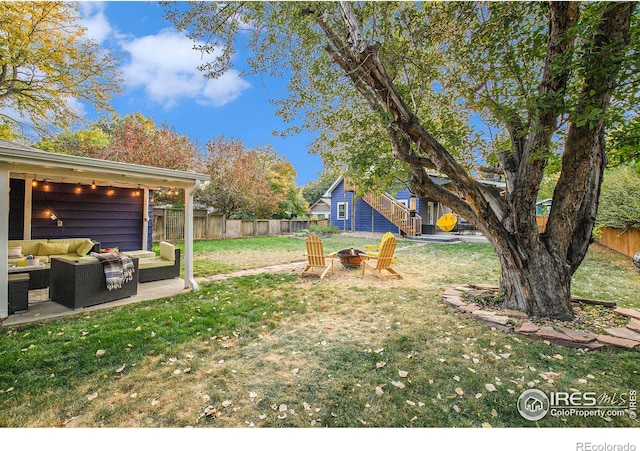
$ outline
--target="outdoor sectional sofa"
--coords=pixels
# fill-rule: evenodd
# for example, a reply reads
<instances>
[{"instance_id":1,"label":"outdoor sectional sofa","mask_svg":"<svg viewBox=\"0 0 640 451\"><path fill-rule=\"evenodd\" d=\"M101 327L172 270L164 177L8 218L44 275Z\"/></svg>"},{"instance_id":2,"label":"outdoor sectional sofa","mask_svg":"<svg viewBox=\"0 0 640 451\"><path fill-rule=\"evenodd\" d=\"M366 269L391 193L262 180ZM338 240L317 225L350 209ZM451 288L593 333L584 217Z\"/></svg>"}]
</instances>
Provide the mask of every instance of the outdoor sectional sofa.
<instances>
[{"instance_id":1,"label":"outdoor sectional sofa","mask_svg":"<svg viewBox=\"0 0 640 451\"><path fill-rule=\"evenodd\" d=\"M154 252L141 250L121 252L126 256L139 259L139 271L138 282L146 282L176 278L180 276L180 249L168 242L163 241L159 243L159 255L157 256Z\"/></svg>"},{"instance_id":2,"label":"outdoor sectional sofa","mask_svg":"<svg viewBox=\"0 0 640 451\"><path fill-rule=\"evenodd\" d=\"M91 252L99 252L101 244L88 238L66 238L64 239L42 239L20 240L8 240L8 249L9 253L8 264L19 265L24 262L29 254L39 259L39 262L46 264L54 257L74 260L87 255Z\"/></svg>"},{"instance_id":3,"label":"outdoor sectional sofa","mask_svg":"<svg viewBox=\"0 0 640 451\"><path fill-rule=\"evenodd\" d=\"M76 261L58 258L51 258L51 264L49 294L50 300L72 309L87 307L128 297L137 295L138 273L138 258L131 258L134 265L133 279L122 284L122 288L107 290L105 274L102 262L93 257L83 257Z\"/></svg>"}]
</instances>

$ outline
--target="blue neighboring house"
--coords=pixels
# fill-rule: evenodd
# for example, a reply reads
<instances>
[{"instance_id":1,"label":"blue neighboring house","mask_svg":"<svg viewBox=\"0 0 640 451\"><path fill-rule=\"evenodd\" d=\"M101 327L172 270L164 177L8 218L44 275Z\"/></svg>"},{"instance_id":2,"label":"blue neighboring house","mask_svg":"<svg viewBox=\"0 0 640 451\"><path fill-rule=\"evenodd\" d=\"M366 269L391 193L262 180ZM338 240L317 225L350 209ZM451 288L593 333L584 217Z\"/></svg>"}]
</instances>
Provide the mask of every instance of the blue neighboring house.
<instances>
[{"instance_id":1,"label":"blue neighboring house","mask_svg":"<svg viewBox=\"0 0 640 451\"><path fill-rule=\"evenodd\" d=\"M381 196L371 195L365 195L360 198L356 198L355 191L343 177L339 177L331 186L323 196L331 198L331 225L345 231L356 231L384 233L388 232L408 236L429 235L437 233L436 221L444 214L451 213L451 209L433 199L416 197L407 189L398 190L393 196L388 192ZM433 181L441 186L447 184L451 181L445 176L429 174ZM498 187L503 187L504 183L480 180L482 182Z\"/></svg>"},{"instance_id":2,"label":"blue neighboring house","mask_svg":"<svg viewBox=\"0 0 640 451\"><path fill-rule=\"evenodd\" d=\"M436 223L439 217L452 211L434 200L426 198L418 198L406 189L401 189L392 196L389 192L381 196L366 195L361 198L356 198L354 190L345 181L344 177L340 177L333 183L324 196L331 198L331 225L345 231L388 232L410 236L436 233ZM432 179L439 184L445 184L451 182L445 177L431 175Z\"/></svg>"}]
</instances>

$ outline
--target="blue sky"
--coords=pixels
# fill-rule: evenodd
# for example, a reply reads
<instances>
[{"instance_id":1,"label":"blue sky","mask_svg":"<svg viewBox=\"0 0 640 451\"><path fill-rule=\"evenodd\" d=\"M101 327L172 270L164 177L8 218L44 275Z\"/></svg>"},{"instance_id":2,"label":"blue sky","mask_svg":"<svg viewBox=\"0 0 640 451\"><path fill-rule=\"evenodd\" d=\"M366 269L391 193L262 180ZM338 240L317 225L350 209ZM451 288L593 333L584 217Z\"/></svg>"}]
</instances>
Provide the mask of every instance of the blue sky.
<instances>
[{"instance_id":1,"label":"blue sky","mask_svg":"<svg viewBox=\"0 0 640 451\"><path fill-rule=\"evenodd\" d=\"M120 67L125 84L125 93L114 99L113 106L120 115L138 112L153 119L158 125L166 123L180 133L188 135L202 146L210 139L223 135L227 138L241 139L247 148L271 145L277 153L293 164L297 174L297 184L301 186L317 178L322 169L321 157L308 154L307 147L313 137L307 133L284 138L272 135L274 130L283 131L287 126L275 113L275 107L269 103L270 99L285 97L286 91L286 79L275 79L264 76L240 77L240 71L245 65L246 55L238 54L235 59L238 67L216 80L206 80L196 68L201 61L200 53L192 49L194 43L177 32L173 26L165 20L163 7L154 2L140 1L106 2L80 2L84 24L88 31L88 35L104 46L108 46L121 54ZM91 121L97 117L89 108L85 108Z\"/></svg>"}]
</instances>

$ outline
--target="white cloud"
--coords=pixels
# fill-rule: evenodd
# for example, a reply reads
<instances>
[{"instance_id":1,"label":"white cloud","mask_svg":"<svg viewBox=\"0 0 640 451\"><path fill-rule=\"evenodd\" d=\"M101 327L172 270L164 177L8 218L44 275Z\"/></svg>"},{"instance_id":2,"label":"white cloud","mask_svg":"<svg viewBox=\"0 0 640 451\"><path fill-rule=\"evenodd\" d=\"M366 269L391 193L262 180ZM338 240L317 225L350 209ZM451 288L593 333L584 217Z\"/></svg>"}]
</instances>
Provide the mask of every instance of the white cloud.
<instances>
[{"instance_id":1,"label":"white cloud","mask_svg":"<svg viewBox=\"0 0 640 451\"><path fill-rule=\"evenodd\" d=\"M122 49L129 53L131 60L121 68L127 87L136 87L144 89L151 99L167 108L171 108L186 98L205 105L221 106L236 99L250 84L241 78L239 72L231 70L218 79L206 79L196 67L204 62L199 51L193 49L194 43L186 37L171 29L165 29L156 34L137 38L131 38L121 42Z\"/></svg>"},{"instance_id":2,"label":"white cloud","mask_svg":"<svg viewBox=\"0 0 640 451\"><path fill-rule=\"evenodd\" d=\"M103 2L89 2L85 1L79 3L81 16L80 24L88 30L85 35L87 38L94 39L98 44L102 44L113 32L113 29L104 13L105 6Z\"/></svg>"}]
</instances>

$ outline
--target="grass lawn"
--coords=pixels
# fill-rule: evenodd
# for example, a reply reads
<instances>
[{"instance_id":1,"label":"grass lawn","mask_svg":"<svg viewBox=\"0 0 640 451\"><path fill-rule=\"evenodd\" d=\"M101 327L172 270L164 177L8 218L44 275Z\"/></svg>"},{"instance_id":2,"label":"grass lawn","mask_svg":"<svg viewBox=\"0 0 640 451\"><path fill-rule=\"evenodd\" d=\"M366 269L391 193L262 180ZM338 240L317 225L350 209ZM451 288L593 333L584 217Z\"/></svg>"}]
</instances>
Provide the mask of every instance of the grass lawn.
<instances>
[{"instance_id":1,"label":"grass lawn","mask_svg":"<svg viewBox=\"0 0 640 451\"><path fill-rule=\"evenodd\" d=\"M199 292L100 311L34 325L0 329L0 427L284 427L395 428L524 427L639 427L639 421L624 417L546 417L534 423L521 417L515 406L519 396L526 388L535 387L545 392L590 392L628 397L629 391L639 389L640 352L616 349L589 352L548 344L496 331L444 306L439 295L453 283L498 283L499 263L491 246L482 244L423 244L400 240L395 267L406 279L385 281L340 268L322 281L290 274L271 274L243 277L202 284ZM288 236L196 243L200 276L304 259L304 240ZM629 259L594 245L574 280L574 293L586 297L615 301L621 306L640 309L638 294L640 279ZM324 239L326 252L376 243L366 239L338 236Z\"/></svg>"}]
</instances>

